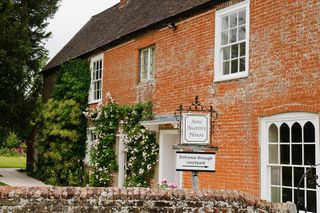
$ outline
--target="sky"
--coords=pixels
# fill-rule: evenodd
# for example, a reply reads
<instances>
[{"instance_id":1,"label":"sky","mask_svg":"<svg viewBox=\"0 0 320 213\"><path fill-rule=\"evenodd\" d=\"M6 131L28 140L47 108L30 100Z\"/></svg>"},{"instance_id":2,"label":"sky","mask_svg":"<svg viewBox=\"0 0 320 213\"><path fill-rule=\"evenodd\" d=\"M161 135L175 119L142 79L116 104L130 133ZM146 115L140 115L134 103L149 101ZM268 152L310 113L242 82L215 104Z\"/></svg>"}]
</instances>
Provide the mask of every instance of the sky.
<instances>
[{"instance_id":1,"label":"sky","mask_svg":"<svg viewBox=\"0 0 320 213\"><path fill-rule=\"evenodd\" d=\"M60 6L53 19L49 19L49 24L46 31L52 31L52 36L47 41L45 45L46 49L49 50L49 60L53 58L63 47L86 23L92 16L105 10L111 7L119 2L119 0L63 0L60 2Z\"/></svg>"}]
</instances>

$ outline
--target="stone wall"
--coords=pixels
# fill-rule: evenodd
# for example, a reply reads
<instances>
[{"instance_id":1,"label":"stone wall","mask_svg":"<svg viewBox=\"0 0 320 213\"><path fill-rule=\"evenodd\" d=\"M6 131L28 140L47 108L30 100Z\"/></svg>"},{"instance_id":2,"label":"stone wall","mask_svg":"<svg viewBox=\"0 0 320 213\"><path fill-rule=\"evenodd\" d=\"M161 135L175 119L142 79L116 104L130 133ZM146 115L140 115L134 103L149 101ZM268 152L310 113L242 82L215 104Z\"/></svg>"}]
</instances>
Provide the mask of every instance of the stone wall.
<instances>
[{"instance_id":1,"label":"stone wall","mask_svg":"<svg viewBox=\"0 0 320 213\"><path fill-rule=\"evenodd\" d=\"M295 205L291 203L281 204L273 204L269 202L261 200L256 197L249 194L233 190L202 190L197 192L190 190L178 190L142 188L109 188L51 187L13 187L5 186L0 188L0 213L17 212L35 212L39 213L46 212L220 212L295 212Z\"/></svg>"}]
</instances>

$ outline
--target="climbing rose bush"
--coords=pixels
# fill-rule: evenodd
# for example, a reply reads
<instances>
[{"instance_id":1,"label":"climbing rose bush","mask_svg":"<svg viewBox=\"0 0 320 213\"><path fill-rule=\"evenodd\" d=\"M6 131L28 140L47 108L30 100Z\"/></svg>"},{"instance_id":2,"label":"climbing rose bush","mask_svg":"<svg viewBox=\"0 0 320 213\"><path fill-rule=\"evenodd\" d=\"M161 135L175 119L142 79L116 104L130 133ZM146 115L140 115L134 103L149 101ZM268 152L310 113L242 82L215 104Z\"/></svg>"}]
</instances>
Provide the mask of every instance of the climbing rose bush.
<instances>
[{"instance_id":1,"label":"climbing rose bush","mask_svg":"<svg viewBox=\"0 0 320 213\"><path fill-rule=\"evenodd\" d=\"M127 154L127 162L125 166L126 172L125 182L127 186L136 186L145 187L150 186L150 182L153 177L155 167L157 163L157 157L159 149L154 133L145 129L139 122L143 120L149 120L153 118L152 108L152 104L149 102L132 105L120 105L115 103L110 93L107 93L107 99L109 100L107 104L99 103L96 108L88 108L84 113L86 117L90 119L95 127L95 131L99 139L92 144L90 156L90 163L92 170L90 173L90 183L94 186L111 186L118 168L116 157L116 152L115 148L117 133L121 130L123 134L121 139L125 146L124 150Z\"/></svg>"}]
</instances>

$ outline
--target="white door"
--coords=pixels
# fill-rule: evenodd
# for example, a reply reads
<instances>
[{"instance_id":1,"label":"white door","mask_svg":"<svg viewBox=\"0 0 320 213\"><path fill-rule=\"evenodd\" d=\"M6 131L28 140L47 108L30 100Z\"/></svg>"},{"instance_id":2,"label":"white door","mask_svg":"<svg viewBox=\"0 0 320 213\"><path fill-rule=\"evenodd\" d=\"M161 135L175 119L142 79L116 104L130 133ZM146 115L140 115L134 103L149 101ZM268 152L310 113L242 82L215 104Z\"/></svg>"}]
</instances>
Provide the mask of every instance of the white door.
<instances>
[{"instance_id":1,"label":"white door","mask_svg":"<svg viewBox=\"0 0 320 213\"><path fill-rule=\"evenodd\" d=\"M177 171L176 170L176 158L175 154L176 150L173 149L173 145L178 144L179 142L179 134L177 130L161 130L160 133L160 152L159 173L159 184L163 179L167 179L169 183L173 183L177 185L179 187L177 188L182 188L182 184L181 177L182 173Z\"/></svg>"}]
</instances>

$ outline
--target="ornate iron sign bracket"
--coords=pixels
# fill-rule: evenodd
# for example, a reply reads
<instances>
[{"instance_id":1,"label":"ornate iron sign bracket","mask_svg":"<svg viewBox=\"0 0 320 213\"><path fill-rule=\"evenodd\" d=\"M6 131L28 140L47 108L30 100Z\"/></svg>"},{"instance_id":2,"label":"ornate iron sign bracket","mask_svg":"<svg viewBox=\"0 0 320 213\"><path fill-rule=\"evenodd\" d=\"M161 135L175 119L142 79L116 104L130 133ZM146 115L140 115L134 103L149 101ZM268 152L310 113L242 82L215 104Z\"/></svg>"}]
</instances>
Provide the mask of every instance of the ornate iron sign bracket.
<instances>
[{"instance_id":1,"label":"ornate iron sign bracket","mask_svg":"<svg viewBox=\"0 0 320 213\"><path fill-rule=\"evenodd\" d=\"M187 112L197 112L202 113L206 112L210 114L211 128L210 130L212 135L214 131L214 124L215 120L217 117L217 112L213 110L213 107L211 106L202 106L201 102L199 100L198 96L196 96L195 99L190 106L184 106L181 104L174 114L175 117L178 122L179 122L177 128L179 132L181 132L182 124L182 113Z\"/></svg>"},{"instance_id":2,"label":"ornate iron sign bracket","mask_svg":"<svg viewBox=\"0 0 320 213\"><path fill-rule=\"evenodd\" d=\"M201 102L199 100L198 96L196 96L195 99L190 106L183 106L182 103L174 114L175 118L178 122L177 130L181 133L182 125L182 121L183 113L193 112L200 113L209 113L210 117L210 131L212 135L214 131L214 124L215 120L217 117L217 112L213 110L213 106L202 106ZM187 150L191 150L191 152L203 152L204 150L211 151L217 151L219 147L215 147L207 145L200 145L184 144L181 144L173 146L173 149ZM192 171L192 187L195 191L199 189L199 184L198 175L199 171Z\"/></svg>"}]
</instances>

